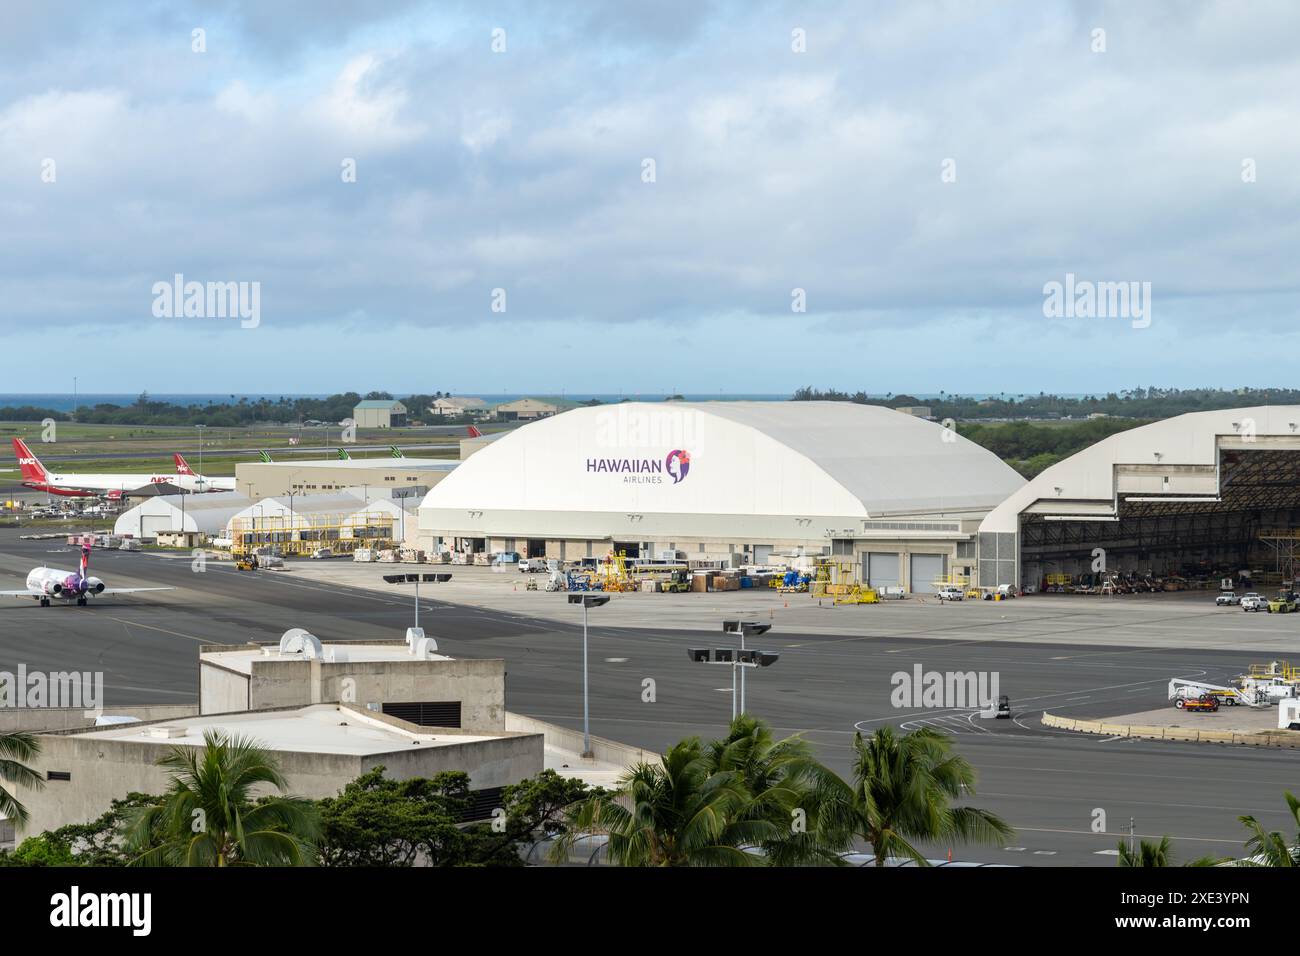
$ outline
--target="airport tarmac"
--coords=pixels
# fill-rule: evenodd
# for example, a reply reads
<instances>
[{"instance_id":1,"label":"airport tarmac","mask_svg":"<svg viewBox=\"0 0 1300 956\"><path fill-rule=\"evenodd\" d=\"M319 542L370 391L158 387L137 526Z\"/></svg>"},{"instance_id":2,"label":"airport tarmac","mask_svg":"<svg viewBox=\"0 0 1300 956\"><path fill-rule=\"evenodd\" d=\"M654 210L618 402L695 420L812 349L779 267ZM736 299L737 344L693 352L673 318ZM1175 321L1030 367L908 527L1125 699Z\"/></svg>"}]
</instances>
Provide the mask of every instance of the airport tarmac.
<instances>
[{"instance_id":1,"label":"airport tarmac","mask_svg":"<svg viewBox=\"0 0 1300 956\"><path fill-rule=\"evenodd\" d=\"M1170 836L1179 858L1239 853L1245 832L1235 818L1248 812L1278 830L1291 827L1282 792L1300 788L1296 753L1094 737L1044 728L1040 714L1095 717L1162 708L1170 677L1201 677L1217 683L1274 654L1281 657L1300 617L1206 612L1180 594L1122 604L1063 597L939 606L918 602L827 610L837 629L819 634L777 614L772 631L754 644L780 654L777 664L747 674L747 705L783 735L803 733L828 765L845 774L851 765L853 734L889 724L906 729L927 725L949 732L980 774L975 803L1003 814L1019 831L1010 848L953 847L954 859L1023 864L1114 865L1114 847L1133 819L1138 837ZM102 551L92 555L92 571L113 585L170 585L177 590L122 598L83 608L14 600L0 607L0 668L103 670L108 703L192 702L196 695L198 644L275 640L289 627L302 626L326 639L397 638L413 619L413 588L380 582L395 566L295 561L286 572L241 573L218 561L196 574L188 556ZM730 668L689 662L686 647L735 646L719 629L726 617L761 617L755 596L736 592L719 595L614 595L610 605L590 612L591 732L660 751L687 735L715 736L725 729L732 703ZM470 603L460 589L438 585L421 588L421 623L447 654L471 658L500 657L507 661L507 707L570 727L581 728L581 613L557 593L517 591L494 575L480 584L502 608ZM892 706L896 677L919 666L927 670L995 672L1014 709L1012 720L980 719L971 708L940 709ZM14 531L0 530L0 585L15 588L34 564L73 566L76 552L57 542L20 541ZM1234 627L1255 627L1271 644L1266 654L1232 644ZM1229 648L1177 644L1177 625L1193 638L1218 635ZM468 593L472 574L452 578ZM661 614L682 622L668 627Z\"/></svg>"},{"instance_id":2,"label":"airport tarmac","mask_svg":"<svg viewBox=\"0 0 1300 956\"><path fill-rule=\"evenodd\" d=\"M723 620L740 618L768 623L781 630L806 634L930 639L945 643L979 641L1084 645L1104 647L1151 647L1229 649L1300 657L1300 614L1272 615L1216 606L1212 591L1113 596L1085 595L1032 595L1012 600L943 602L932 596L915 595L871 605L835 605L831 599L815 600L805 593L784 594L767 588L705 593L616 593L598 613L603 626L663 630L718 630ZM527 574L512 567L359 564L345 558L301 563L294 570L299 576L328 583L382 591L392 587L382 582L382 573L441 572L453 575L449 582L426 586L425 593L444 601L563 622L573 620L564 593L545 592L547 573ZM531 579L540 590L526 590Z\"/></svg>"}]
</instances>

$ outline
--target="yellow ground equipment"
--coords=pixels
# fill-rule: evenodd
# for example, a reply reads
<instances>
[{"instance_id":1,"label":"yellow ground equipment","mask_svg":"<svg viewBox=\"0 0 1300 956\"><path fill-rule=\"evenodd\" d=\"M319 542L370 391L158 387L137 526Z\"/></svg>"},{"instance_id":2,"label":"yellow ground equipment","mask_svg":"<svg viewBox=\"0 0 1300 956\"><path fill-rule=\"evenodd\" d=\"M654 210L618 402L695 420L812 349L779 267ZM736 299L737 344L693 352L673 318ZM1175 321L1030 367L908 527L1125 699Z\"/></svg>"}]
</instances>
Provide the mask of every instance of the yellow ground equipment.
<instances>
[{"instance_id":1,"label":"yellow ground equipment","mask_svg":"<svg viewBox=\"0 0 1300 956\"><path fill-rule=\"evenodd\" d=\"M874 588L856 583L849 585L834 586L840 589L834 595L834 604L872 604L881 602L878 593Z\"/></svg>"},{"instance_id":2,"label":"yellow ground equipment","mask_svg":"<svg viewBox=\"0 0 1300 956\"><path fill-rule=\"evenodd\" d=\"M610 553L599 565L598 576L601 585L599 589L608 592L623 592L637 590L637 585L629 573L626 558L626 552L619 551Z\"/></svg>"},{"instance_id":3,"label":"yellow ground equipment","mask_svg":"<svg viewBox=\"0 0 1300 956\"><path fill-rule=\"evenodd\" d=\"M817 598L830 597L835 604L866 604L879 603L879 594L872 588L858 581L855 565L846 562L821 559L816 566L811 589L811 596Z\"/></svg>"}]
</instances>

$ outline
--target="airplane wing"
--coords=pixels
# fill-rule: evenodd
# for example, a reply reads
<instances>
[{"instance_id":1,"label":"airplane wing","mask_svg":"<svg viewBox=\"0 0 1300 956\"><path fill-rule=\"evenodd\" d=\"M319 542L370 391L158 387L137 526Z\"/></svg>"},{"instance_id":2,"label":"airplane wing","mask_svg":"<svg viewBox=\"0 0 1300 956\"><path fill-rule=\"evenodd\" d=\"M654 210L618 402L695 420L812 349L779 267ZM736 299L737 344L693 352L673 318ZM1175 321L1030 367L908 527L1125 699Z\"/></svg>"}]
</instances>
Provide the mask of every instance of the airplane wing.
<instances>
[{"instance_id":1,"label":"airplane wing","mask_svg":"<svg viewBox=\"0 0 1300 956\"><path fill-rule=\"evenodd\" d=\"M97 593L97 596L146 592L173 590L173 587L138 587L136 588L107 588Z\"/></svg>"},{"instance_id":2,"label":"airplane wing","mask_svg":"<svg viewBox=\"0 0 1300 956\"><path fill-rule=\"evenodd\" d=\"M6 590L0 591L0 596L5 597L32 597L41 595L40 591L33 589L23 589L21 590Z\"/></svg>"}]
</instances>

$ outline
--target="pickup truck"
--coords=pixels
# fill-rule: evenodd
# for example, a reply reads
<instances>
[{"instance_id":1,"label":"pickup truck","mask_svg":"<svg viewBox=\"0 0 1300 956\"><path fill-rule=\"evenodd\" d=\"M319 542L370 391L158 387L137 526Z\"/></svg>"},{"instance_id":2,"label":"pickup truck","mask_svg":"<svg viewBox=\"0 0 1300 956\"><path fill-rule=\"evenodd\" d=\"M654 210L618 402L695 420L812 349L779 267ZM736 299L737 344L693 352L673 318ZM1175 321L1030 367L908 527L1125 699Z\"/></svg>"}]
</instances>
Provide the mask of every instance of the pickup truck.
<instances>
[{"instance_id":1,"label":"pickup truck","mask_svg":"<svg viewBox=\"0 0 1300 956\"><path fill-rule=\"evenodd\" d=\"M945 586L940 588L936 592L937 598L941 601L963 601L964 593L961 588L954 586Z\"/></svg>"},{"instance_id":2,"label":"pickup truck","mask_svg":"<svg viewBox=\"0 0 1300 956\"><path fill-rule=\"evenodd\" d=\"M1241 597L1234 592L1222 592L1216 598L1216 606L1228 606L1239 605L1241 602Z\"/></svg>"},{"instance_id":3,"label":"pickup truck","mask_svg":"<svg viewBox=\"0 0 1300 956\"><path fill-rule=\"evenodd\" d=\"M1241 597L1240 604L1242 611L1255 611L1266 610L1268 606L1267 600L1260 595L1254 592L1250 592Z\"/></svg>"}]
</instances>

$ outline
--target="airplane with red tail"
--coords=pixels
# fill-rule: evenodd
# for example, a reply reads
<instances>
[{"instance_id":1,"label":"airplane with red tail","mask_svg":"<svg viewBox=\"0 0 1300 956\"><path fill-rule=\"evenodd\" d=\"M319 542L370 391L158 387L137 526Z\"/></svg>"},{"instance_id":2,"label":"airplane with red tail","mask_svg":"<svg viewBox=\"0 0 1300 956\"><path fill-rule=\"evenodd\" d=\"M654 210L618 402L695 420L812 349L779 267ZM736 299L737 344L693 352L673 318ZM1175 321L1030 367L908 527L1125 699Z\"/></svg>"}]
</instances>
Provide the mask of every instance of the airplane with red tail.
<instances>
[{"instance_id":1,"label":"airplane with red tail","mask_svg":"<svg viewBox=\"0 0 1300 956\"><path fill-rule=\"evenodd\" d=\"M155 484L170 484L180 487L172 474L53 473L47 470L22 439L14 437L11 442L21 471L21 483L26 487L63 497L104 497L117 500L125 493Z\"/></svg>"},{"instance_id":2,"label":"airplane with red tail","mask_svg":"<svg viewBox=\"0 0 1300 956\"><path fill-rule=\"evenodd\" d=\"M174 453L174 460L176 467L177 479L175 483L186 491L202 492L223 491L234 491L236 487L235 477L208 477L194 472L180 453Z\"/></svg>"}]
</instances>

